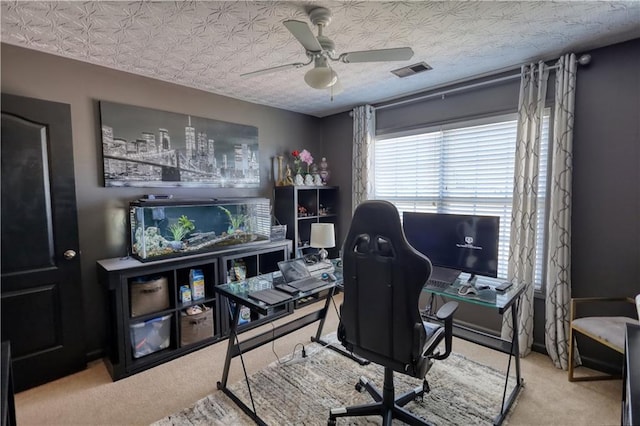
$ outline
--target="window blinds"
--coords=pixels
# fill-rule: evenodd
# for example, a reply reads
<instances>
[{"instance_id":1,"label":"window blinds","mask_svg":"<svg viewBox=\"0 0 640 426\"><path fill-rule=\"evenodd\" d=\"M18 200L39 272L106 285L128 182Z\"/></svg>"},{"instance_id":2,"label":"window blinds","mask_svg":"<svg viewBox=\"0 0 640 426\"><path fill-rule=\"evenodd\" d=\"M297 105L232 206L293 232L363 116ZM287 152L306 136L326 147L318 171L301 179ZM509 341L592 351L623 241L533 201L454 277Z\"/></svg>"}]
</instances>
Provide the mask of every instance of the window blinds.
<instances>
[{"instance_id":1,"label":"window blinds","mask_svg":"<svg viewBox=\"0 0 640 426\"><path fill-rule=\"evenodd\" d=\"M457 123L449 128L404 136L387 136L375 140L370 180L373 184L373 198L387 200L395 204L399 211L452 213L500 216L499 255L498 276L506 279L512 202L517 125L516 114L482 120L481 125L474 122ZM541 174L539 180L538 252L536 274L536 287L541 287L543 274L544 222L549 119L547 115L544 120L540 161Z\"/></svg>"}]
</instances>

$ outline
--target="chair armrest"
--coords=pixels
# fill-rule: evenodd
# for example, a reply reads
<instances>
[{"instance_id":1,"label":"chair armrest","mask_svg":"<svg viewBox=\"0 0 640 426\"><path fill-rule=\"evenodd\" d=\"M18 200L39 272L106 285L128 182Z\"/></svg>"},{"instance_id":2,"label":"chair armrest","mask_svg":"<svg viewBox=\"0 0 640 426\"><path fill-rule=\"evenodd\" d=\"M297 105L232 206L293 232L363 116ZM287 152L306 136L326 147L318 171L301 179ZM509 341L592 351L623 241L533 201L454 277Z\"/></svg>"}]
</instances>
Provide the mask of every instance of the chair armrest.
<instances>
[{"instance_id":1,"label":"chair armrest","mask_svg":"<svg viewBox=\"0 0 640 426\"><path fill-rule=\"evenodd\" d=\"M576 318L577 305L597 302L626 302L635 303L634 299L630 297L585 297L581 298L572 298L570 306L570 321Z\"/></svg>"},{"instance_id":2,"label":"chair armrest","mask_svg":"<svg viewBox=\"0 0 640 426\"><path fill-rule=\"evenodd\" d=\"M445 335L445 353L437 355L434 359L443 359L447 358L450 354L452 350L453 324L453 315L458 307L458 302L450 301L444 305L437 311L436 316L439 320L444 321Z\"/></svg>"},{"instance_id":3,"label":"chair armrest","mask_svg":"<svg viewBox=\"0 0 640 426\"><path fill-rule=\"evenodd\" d=\"M436 316L439 320L441 320L445 321L452 317L454 313L457 309L458 307L458 303L453 301L450 301L444 305L437 311Z\"/></svg>"},{"instance_id":4,"label":"chair armrest","mask_svg":"<svg viewBox=\"0 0 640 426\"><path fill-rule=\"evenodd\" d=\"M604 302L623 301L628 301L633 303L634 299L630 297L585 297L581 298L571 298L572 303L597 302Z\"/></svg>"}]
</instances>

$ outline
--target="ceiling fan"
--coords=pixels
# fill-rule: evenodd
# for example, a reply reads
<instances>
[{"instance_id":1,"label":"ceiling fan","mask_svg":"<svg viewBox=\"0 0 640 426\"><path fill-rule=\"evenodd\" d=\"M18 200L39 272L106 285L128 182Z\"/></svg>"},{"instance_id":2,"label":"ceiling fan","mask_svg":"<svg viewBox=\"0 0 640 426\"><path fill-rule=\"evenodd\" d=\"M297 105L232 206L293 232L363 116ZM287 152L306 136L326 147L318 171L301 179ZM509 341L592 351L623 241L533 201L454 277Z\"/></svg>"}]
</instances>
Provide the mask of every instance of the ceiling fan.
<instances>
[{"instance_id":1,"label":"ceiling fan","mask_svg":"<svg viewBox=\"0 0 640 426\"><path fill-rule=\"evenodd\" d=\"M325 89L330 88L334 91L341 86L336 72L330 66L330 61L339 61L345 63L376 62L409 60L413 55L413 50L409 47L383 49L348 52L336 56L334 42L329 38L323 35L323 29L329 25L332 16L330 11L323 7L317 7L309 11L309 18L313 25L317 27L318 36L314 35L306 22L294 20L287 20L282 23L302 45L305 49L309 61L288 64L240 74L244 77L261 75L291 68L299 68L314 63L314 67L305 74L305 82L314 89Z\"/></svg>"}]
</instances>

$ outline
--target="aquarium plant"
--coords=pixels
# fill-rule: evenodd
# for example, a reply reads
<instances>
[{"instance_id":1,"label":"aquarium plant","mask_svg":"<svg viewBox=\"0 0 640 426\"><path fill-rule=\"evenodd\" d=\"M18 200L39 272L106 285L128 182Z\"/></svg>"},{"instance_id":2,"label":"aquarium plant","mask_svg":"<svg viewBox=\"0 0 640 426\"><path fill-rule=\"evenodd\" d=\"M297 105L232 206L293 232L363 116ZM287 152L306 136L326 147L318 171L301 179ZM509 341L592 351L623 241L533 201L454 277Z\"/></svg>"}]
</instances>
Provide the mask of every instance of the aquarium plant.
<instances>
[{"instance_id":1,"label":"aquarium plant","mask_svg":"<svg viewBox=\"0 0 640 426\"><path fill-rule=\"evenodd\" d=\"M190 232L195 229L195 225L186 215L182 215L176 222L168 226L168 230L171 234L173 238L173 241L180 241Z\"/></svg>"},{"instance_id":2,"label":"aquarium plant","mask_svg":"<svg viewBox=\"0 0 640 426\"><path fill-rule=\"evenodd\" d=\"M248 215L240 214L233 215L230 210L222 206L218 206L221 210L225 212L228 218L229 222L228 231L227 229L227 234L232 234L236 232L236 230L240 230L241 227L244 223Z\"/></svg>"}]
</instances>

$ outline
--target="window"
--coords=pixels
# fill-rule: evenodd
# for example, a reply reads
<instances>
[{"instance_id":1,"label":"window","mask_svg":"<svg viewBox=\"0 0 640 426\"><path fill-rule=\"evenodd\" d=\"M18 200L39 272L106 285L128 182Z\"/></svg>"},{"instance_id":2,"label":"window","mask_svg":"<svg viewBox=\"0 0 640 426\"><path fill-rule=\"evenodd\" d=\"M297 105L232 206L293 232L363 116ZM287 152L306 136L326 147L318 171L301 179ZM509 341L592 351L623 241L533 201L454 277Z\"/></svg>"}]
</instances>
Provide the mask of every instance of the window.
<instances>
[{"instance_id":1,"label":"window","mask_svg":"<svg viewBox=\"0 0 640 426\"><path fill-rule=\"evenodd\" d=\"M453 213L500 216L499 257L498 278L506 278L508 257L517 127L517 114L510 114L486 119L462 122L405 134L396 134L377 137L373 146L373 165L370 178L373 190L372 198L387 200L395 204L399 211ZM542 288L545 226L545 199L547 184L546 179L549 125L549 115L545 114L542 139L540 163L538 211L538 237L535 281L537 290Z\"/></svg>"}]
</instances>

